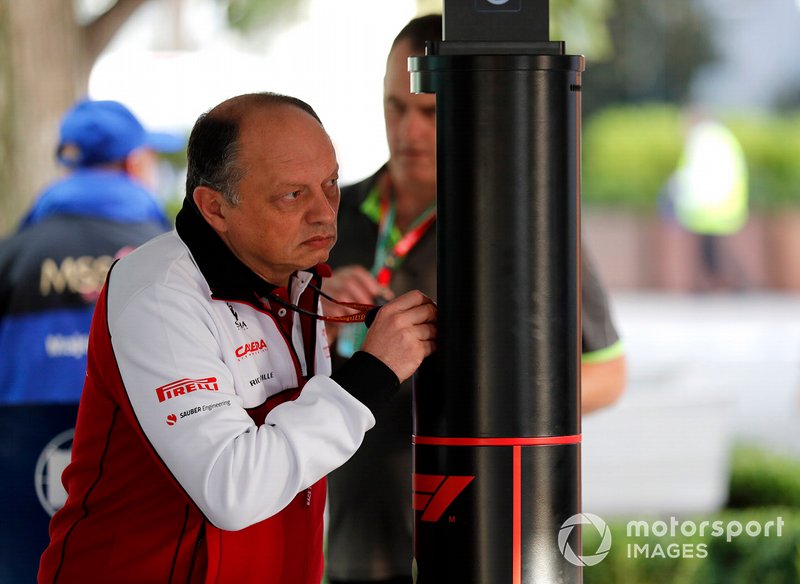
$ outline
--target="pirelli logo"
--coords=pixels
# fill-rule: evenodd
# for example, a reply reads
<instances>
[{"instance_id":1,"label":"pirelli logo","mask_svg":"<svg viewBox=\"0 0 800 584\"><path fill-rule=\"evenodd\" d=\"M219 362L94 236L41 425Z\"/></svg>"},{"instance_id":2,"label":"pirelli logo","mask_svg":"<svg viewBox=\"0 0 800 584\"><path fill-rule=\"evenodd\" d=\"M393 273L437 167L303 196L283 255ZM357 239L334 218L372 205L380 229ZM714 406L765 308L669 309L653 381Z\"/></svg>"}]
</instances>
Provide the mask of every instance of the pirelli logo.
<instances>
[{"instance_id":1,"label":"pirelli logo","mask_svg":"<svg viewBox=\"0 0 800 584\"><path fill-rule=\"evenodd\" d=\"M437 522L446 510L463 490L474 480L475 476L458 476L426 475L414 473L413 478L413 510L422 511L421 521Z\"/></svg>"},{"instance_id":2,"label":"pirelli logo","mask_svg":"<svg viewBox=\"0 0 800 584\"><path fill-rule=\"evenodd\" d=\"M216 377L208 377L210 378L194 379L184 378L167 384L156 389L158 400L161 403L167 400L199 390L218 391L219 389Z\"/></svg>"}]
</instances>

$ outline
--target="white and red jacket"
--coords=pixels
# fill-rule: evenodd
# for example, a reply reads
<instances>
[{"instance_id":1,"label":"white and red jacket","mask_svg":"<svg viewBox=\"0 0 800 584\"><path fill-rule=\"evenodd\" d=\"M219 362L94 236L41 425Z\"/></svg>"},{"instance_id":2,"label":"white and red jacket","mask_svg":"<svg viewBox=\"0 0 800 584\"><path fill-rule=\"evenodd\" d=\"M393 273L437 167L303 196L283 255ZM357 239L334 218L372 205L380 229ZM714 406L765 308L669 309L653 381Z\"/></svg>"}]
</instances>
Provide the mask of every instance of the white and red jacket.
<instances>
[{"instance_id":1,"label":"white and red jacket","mask_svg":"<svg viewBox=\"0 0 800 584\"><path fill-rule=\"evenodd\" d=\"M87 377L80 405L70 465L62 476L69 498L50 523L51 542L41 558L39 583L113 582L318 584L322 575L322 518L325 499L325 475L347 461L375 421L370 409L387 400L397 388L397 378L381 361L361 352L331 378L329 351L323 322L285 308L276 297L315 313L319 308L319 276L313 271L294 274L287 289L270 286L241 264L189 204L178 215L177 230L149 242L113 266L95 312L90 339Z\"/></svg>"}]
</instances>

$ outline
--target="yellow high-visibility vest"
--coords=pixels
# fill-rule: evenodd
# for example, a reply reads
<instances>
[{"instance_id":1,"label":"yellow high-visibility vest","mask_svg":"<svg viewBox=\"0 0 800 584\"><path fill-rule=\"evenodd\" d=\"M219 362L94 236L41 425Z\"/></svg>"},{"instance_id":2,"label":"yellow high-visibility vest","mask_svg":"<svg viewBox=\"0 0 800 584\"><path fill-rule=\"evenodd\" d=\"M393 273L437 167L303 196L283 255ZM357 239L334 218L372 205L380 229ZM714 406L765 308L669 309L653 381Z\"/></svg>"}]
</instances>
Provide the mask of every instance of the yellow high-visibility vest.
<instances>
[{"instance_id":1,"label":"yellow high-visibility vest","mask_svg":"<svg viewBox=\"0 0 800 584\"><path fill-rule=\"evenodd\" d=\"M678 171L676 187L675 208L677 218L686 229L697 233L713 235L725 235L737 232L744 226L748 217L748 174L743 150L734 135L722 124L712 121L703 121L691 129Z\"/></svg>"}]
</instances>

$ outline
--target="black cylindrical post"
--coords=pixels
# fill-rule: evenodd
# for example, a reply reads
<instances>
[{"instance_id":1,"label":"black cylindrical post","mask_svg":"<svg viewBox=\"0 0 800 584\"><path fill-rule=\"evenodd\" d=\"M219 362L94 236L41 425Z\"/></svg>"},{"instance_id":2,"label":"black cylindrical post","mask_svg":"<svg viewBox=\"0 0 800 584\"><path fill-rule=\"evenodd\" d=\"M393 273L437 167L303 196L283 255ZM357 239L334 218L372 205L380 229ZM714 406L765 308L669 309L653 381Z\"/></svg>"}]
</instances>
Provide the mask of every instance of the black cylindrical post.
<instances>
[{"instance_id":1,"label":"black cylindrical post","mask_svg":"<svg viewBox=\"0 0 800 584\"><path fill-rule=\"evenodd\" d=\"M410 58L412 91L437 94L437 204L439 337L437 353L423 364L415 382L413 504L415 511L414 555L418 584L552 584L581 582L581 568L566 560L558 543L559 527L580 510L580 444L579 189L580 98L583 57L563 54L563 43L456 39L449 39L446 1L444 41L429 44L426 56ZM575 528L566 543L580 554L580 530Z\"/></svg>"}]
</instances>

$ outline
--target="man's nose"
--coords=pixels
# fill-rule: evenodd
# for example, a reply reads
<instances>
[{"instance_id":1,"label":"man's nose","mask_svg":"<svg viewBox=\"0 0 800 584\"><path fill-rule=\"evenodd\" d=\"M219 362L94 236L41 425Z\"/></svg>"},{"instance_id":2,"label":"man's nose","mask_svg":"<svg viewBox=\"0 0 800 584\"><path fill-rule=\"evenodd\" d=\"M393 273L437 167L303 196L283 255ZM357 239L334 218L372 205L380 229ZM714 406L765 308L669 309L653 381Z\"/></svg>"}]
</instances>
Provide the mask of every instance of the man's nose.
<instances>
[{"instance_id":1,"label":"man's nose","mask_svg":"<svg viewBox=\"0 0 800 584\"><path fill-rule=\"evenodd\" d=\"M402 130L404 137L408 140L414 140L423 137L426 130L426 119L421 113L410 109L405 115L402 122Z\"/></svg>"},{"instance_id":2,"label":"man's nose","mask_svg":"<svg viewBox=\"0 0 800 584\"><path fill-rule=\"evenodd\" d=\"M330 224L335 223L338 204L338 197L334 198L330 197L323 189L319 188L314 191L308 214L308 222L313 223Z\"/></svg>"}]
</instances>

